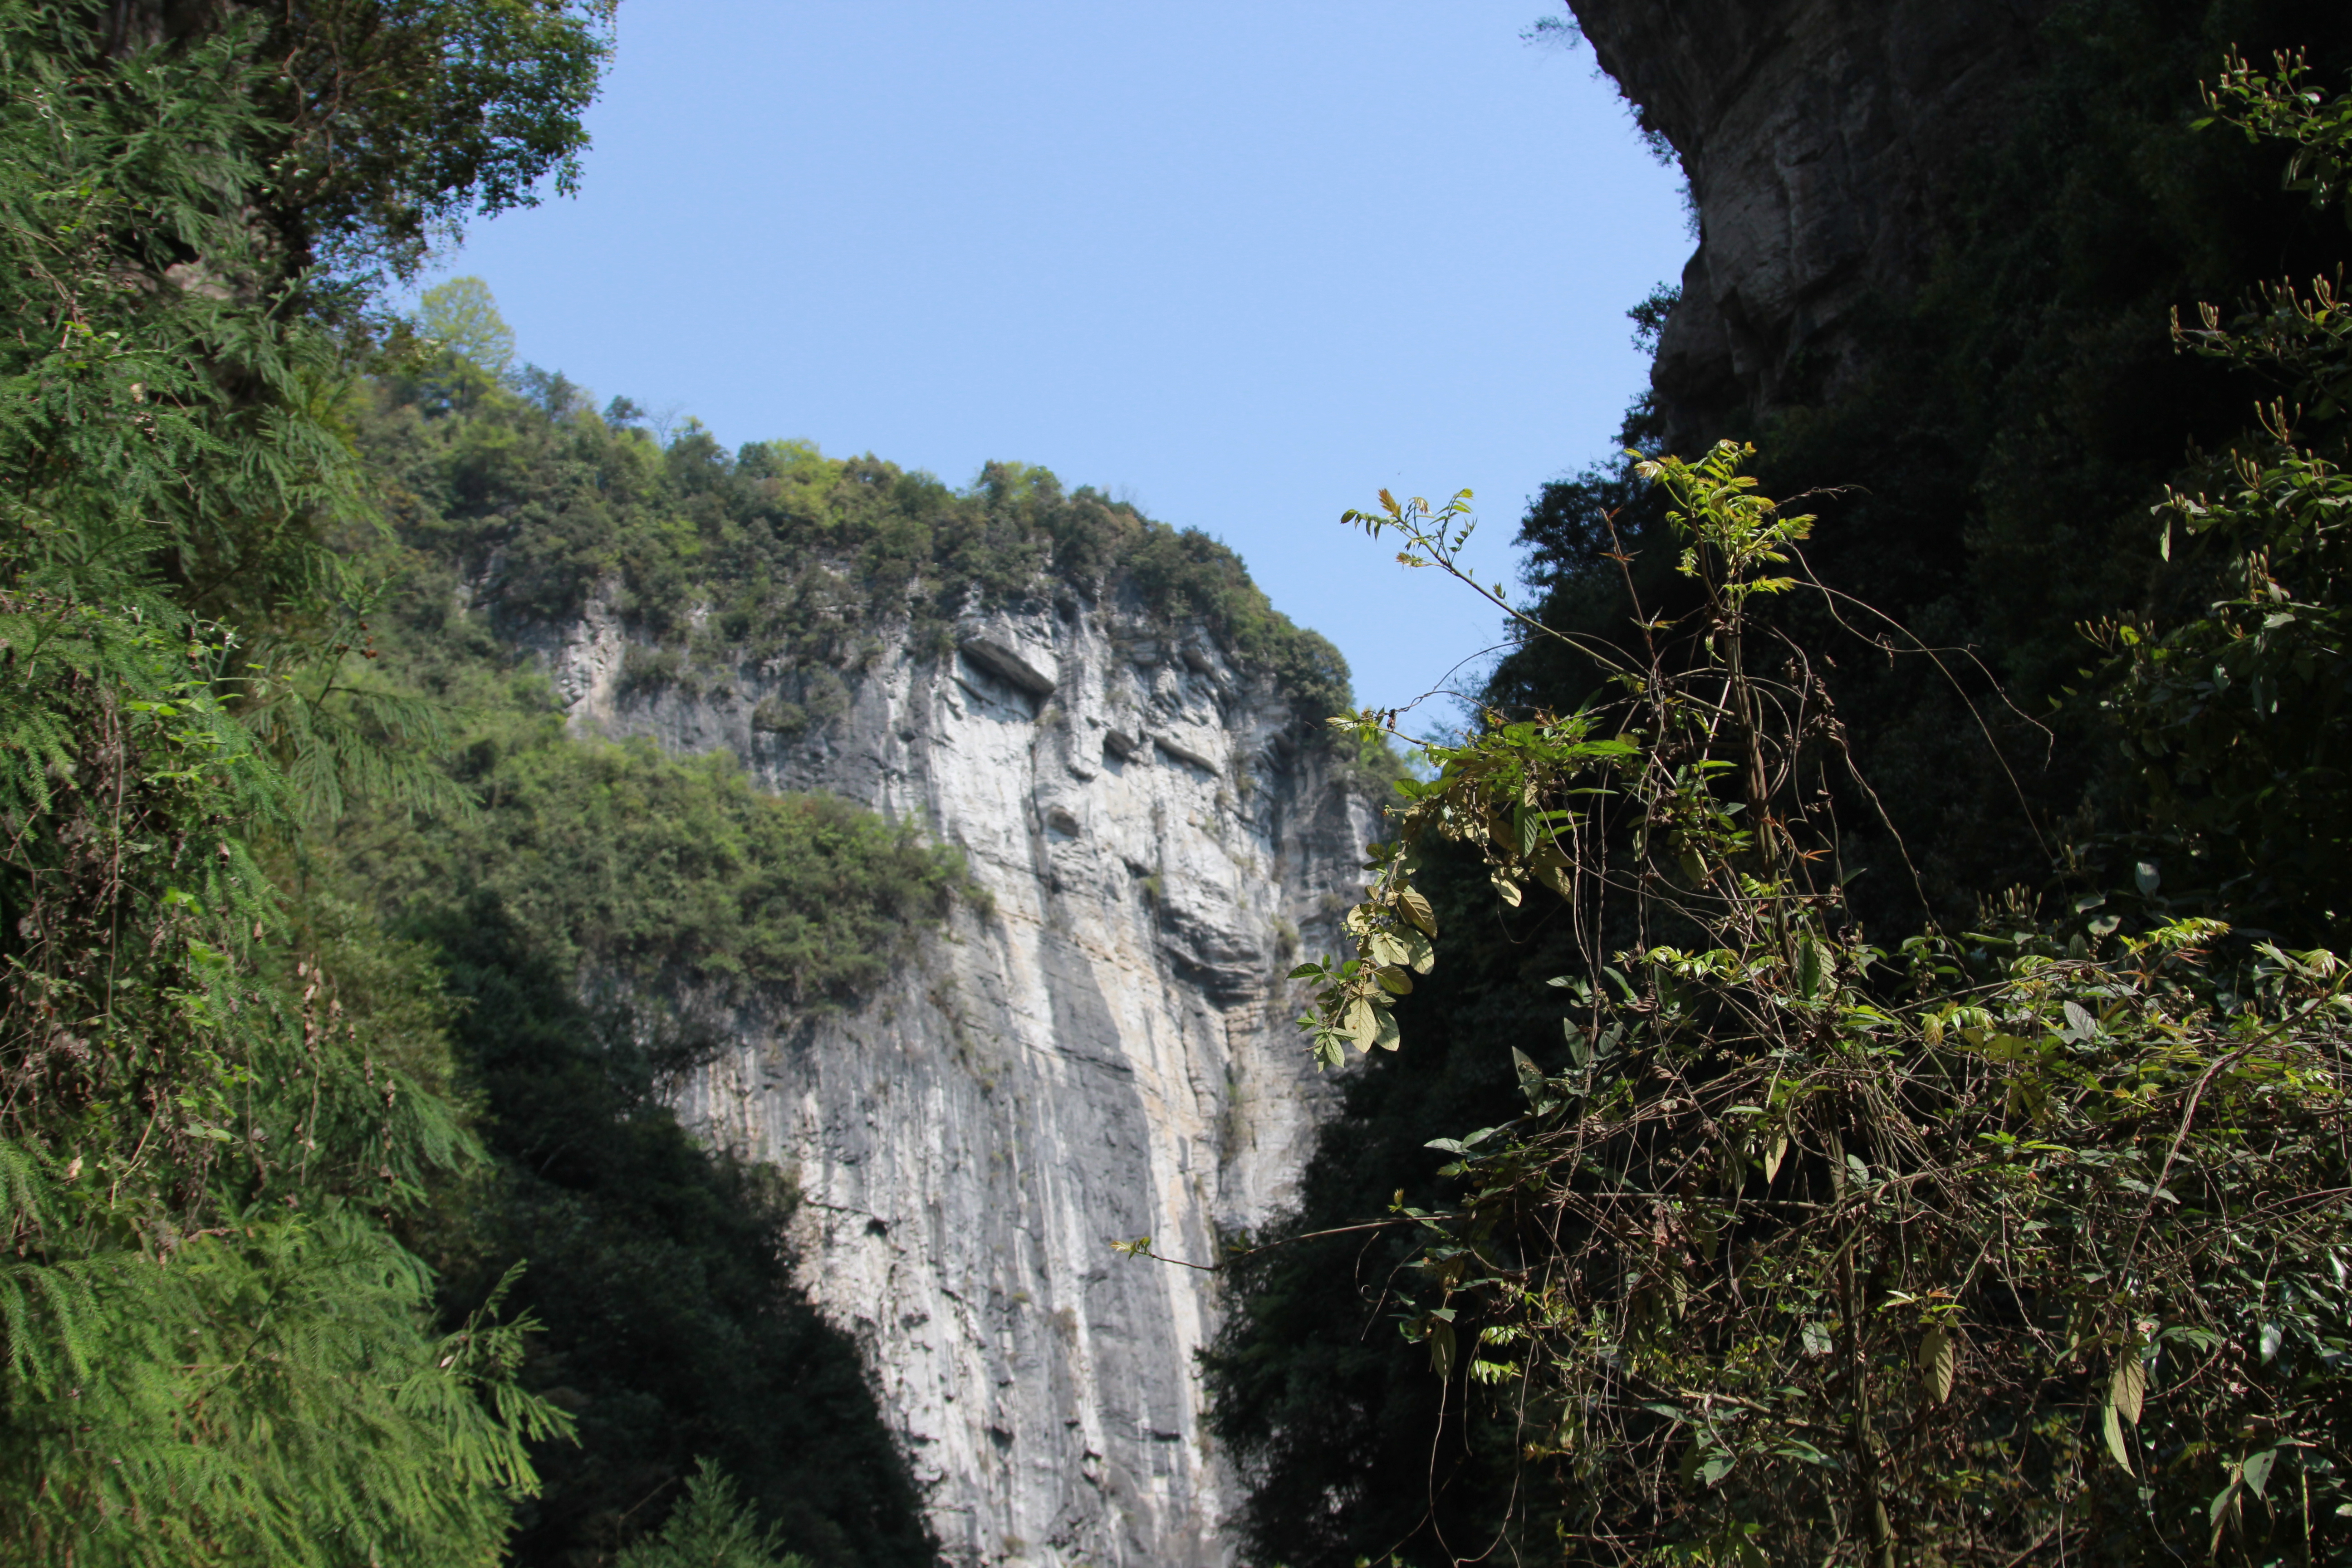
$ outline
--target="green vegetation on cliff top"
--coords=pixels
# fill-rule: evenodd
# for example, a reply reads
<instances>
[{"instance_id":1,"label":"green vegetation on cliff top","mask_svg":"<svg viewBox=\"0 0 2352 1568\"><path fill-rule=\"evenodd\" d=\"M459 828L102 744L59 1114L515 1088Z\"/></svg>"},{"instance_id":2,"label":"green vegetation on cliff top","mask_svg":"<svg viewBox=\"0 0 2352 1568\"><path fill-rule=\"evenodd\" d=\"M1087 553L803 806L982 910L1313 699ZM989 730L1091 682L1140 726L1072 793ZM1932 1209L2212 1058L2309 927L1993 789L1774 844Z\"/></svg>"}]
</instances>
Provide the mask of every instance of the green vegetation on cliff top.
<instances>
[{"instance_id":1,"label":"green vegetation on cliff top","mask_svg":"<svg viewBox=\"0 0 2352 1568\"><path fill-rule=\"evenodd\" d=\"M752 442L731 453L691 420L663 444L623 398L598 411L563 377L528 368L509 379L453 356L378 384L361 431L400 538L412 552L411 612L428 632L464 586L502 637L571 621L600 593L651 647L631 668L640 681L703 683L738 667L786 665L813 672L863 666L895 637L926 658L950 652L954 620L969 607L1126 595L1139 610L1173 625L1198 618L1243 664L1266 672L1295 707L1302 733L1349 704L1348 669L1331 644L1276 613L1230 550L1197 531L1171 529L1087 487L1069 493L1045 468L993 462L965 490L871 457L831 458L803 441Z\"/></svg>"}]
</instances>

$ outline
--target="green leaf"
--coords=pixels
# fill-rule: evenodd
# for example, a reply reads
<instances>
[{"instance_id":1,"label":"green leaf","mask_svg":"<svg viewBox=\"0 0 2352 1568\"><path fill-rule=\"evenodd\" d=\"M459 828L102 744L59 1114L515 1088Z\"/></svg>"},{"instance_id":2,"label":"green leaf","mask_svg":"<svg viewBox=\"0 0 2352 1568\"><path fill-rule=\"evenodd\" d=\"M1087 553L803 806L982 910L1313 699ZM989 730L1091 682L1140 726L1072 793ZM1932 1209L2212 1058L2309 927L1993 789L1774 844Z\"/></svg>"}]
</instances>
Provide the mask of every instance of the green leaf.
<instances>
[{"instance_id":1,"label":"green leaf","mask_svg":"<svg viewBox=\"0 0 2352 1568\"><path fill-rule=\"evenodd\" d=\"M2240 1510L2239 1501L2242 1489L2237 1472L2234 1468L2230 1481L2211 1500L2209 1509L2211 1526L2209 1546L2209 1558L2217 1556L2220 1546L2231 1524L2235 1521Z\"/></svg>"},{"instance_id":2,"label":"green leaf","mask_svg":"<svg viewBox=\"0 0 2352 1568\"><path fill-rule=\"evenodd\" d=\"M2103 1432L2108 1452L2126 1473L2136 1474L2130 1462L2127 1447L2116 1406L2111 1403L2103 1405Z\"/></svg>"},{"instance_id":3,"label":"green leaf","mask_svg":"<svg viewBox=\"0 0 2352 1568\"><path fill-rule=\"evenodd\" d=\"M1835 1469L1838 1466L1835 1460L1830 1456L1810 1444L1793 1437L1784 1437L1776 1444L1774 1452L1780 1457L1793 1458L1820 1468Z\"/></svg>"},{"instance_id":4,"label":"green leaf","mask_svg":"<svg viewBox=\"0 0 2352 1568\"><path fill-rule=\"evenodd\" d=\"M1954 1337L1945 1325L1938 1323L1930 1326L1923 1336L1917 1353L1917 1364L1923 1387L1937 1404L1948 1402L1953 1386L1957 1363L1957 1348Z\"/></svg>"},{"instance_id":5,"label":"green leaf","mask_svg":"<svg viewBox=\"0 0 2352 1568\"><path fill-rule=\"evenodd\" d=\"M1517 1080L1522 1092L1531 1103L1542 1099L1546 1082L1544 1075L1536 1063L1516 1046L1511 1052Z\"/></svg>"},{"instance_id":6,"label":"green leaf","mask_svg":"<svg viewBox=\"0 0 2352 1568\"><path fill-rule=\"evenodd\" d=\"M1415 889L1408 887L1398 891L1398 902L1406 916L1425 936L1433 938L1437 935L1437 928L1433 910L1428 900Z\"/></svg>"},{"instance_id":7,"label":"green leaf","mask_svg":"<svg viewBox=\"0 0 2352 1568\"><path fill-rule=\"evenodd\" d=\"M2135 1351L2127 1351L2117 1362L2111 1375L2108 1397L2109 1406L2126 1422L2137 1426L2140 1420L2147 1380L2146 1365Z\"/></svg>"},{"instance_id":8,"label":"green leaf","mask_svg":"<svg viewBox=\"0 0 2352 1568\"><path fill-rule=\"evenodd\" d=\"M2266 1499L2266 1487L2279 1451L2275 1447L2251 1455L2244 1460L2241 1468L2241 1477L2246 1489L2259 1498Z\"/></svg>"},{"instance_id":9,"label":"green leaf","mask_svg":"<svg viewBox=\"0 0 2352 1568\"><path fill-rule=\"evenodd\" d=\"M1530 868L1536 879L1564 898L1573 898L1575 886L1570 865L1552 846L1546 845L1539 848L1530 861Z\"/></svg>"}]
</instances>

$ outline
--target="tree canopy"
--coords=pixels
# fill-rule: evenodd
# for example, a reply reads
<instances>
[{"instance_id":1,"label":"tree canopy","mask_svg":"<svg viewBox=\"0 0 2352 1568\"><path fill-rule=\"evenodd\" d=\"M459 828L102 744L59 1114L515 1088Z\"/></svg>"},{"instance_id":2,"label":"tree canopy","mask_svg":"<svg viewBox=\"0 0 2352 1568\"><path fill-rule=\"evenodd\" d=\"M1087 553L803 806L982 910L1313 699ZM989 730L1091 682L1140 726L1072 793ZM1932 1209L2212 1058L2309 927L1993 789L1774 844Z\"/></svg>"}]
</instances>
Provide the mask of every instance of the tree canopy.
<instances>
[{"instance_id":1,"label":"tree canopy","mask_svg":"<svg viewBox=\"0 0 2352 1568\"><path fill-rule=\"evenodd\" d=\"M915 1504L851 1353L794 1293L782 1233L790 1196L764 1172L700 1144L656 1100L656 1059L612 1047L632 1026L581 1002L582 963L702 963L824 1000L848 995L950 896L953 862L838 803L756 798L726 771L571 745L527 700L482 719L507 740L502 816L448 748L474 720L385 657L375 617L405 568L381 503L389 481L358 435L374 384L426 364L464 398L497 395L512 342L478 285L428 292L423 332L383 313L374 289L415 271L436 235L575 178L611 7L526 0L358 0L300 7L0 0L0 1180L13 1243L0 1284L0 1555L28 1564L604 1562L689 1500L667 1544L739 1538L764 1563L775 1531L822 1563L928 1561ZM659 910L601 925L581 900L599 875L581 829L616 784L704 836ZM582 858L551 892L515 869L519 831L567 835ZM826 875L871 891L834 896L821 930L780 920L778 900ZM587 1166L520 1163L557 1116ZM447 887L456 846L489 851L473 885ZM719 1455L746 1489L689 1479L698 1455ZM513 936L507 903L530 912L552 948ZM801 1447L763 1442L797 1419Z\"/></svg>"}]
</instances>

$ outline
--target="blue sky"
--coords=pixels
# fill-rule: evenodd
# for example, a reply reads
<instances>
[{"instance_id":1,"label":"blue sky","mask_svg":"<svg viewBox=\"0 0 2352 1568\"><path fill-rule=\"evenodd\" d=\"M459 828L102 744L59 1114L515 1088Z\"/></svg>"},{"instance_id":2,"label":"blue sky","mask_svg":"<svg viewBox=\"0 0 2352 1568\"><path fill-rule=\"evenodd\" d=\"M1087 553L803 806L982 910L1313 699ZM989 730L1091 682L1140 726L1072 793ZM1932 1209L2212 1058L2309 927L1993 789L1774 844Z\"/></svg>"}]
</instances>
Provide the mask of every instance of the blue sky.
<instances>
[{"instance_id":1,"label":"blue sky","mask_svg":"<svg viewBox=\"0 0 2352 1568\"><path fill-rule=\"evenodd\" d=\"M1383 486L1432 496L1476 490L1483 569L1508 575L1518 513L1540 483L1607 454L1619 416L1646 373L1622 312L1680 268L1690 248L1675 174L1652 160L1588 51L1522 42L1544 0L1198 0L1147 6L1131 0L626 0L580 196L478 224L435 274L483 276L529 360L651 408L699 418L727 442L794 436L966 482L991 458L1038 463L1234 546L1280 609L1330 637L1350 659L1360 701L1402 703L1497 638L1492 613L1336 522Z\"/></svg>"}]
</instances>

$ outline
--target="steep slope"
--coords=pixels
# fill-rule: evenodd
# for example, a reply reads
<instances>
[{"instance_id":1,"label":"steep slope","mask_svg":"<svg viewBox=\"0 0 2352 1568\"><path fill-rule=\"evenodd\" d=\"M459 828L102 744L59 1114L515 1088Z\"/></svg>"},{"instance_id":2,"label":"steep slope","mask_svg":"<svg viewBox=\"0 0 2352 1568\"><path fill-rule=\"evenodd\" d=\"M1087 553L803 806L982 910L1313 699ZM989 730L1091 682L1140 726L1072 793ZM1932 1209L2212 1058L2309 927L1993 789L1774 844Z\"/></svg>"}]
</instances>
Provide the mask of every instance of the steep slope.
<instances>
[{"instance_id":1,"label":"steep slope","mask_svg":"<svg viewBox=\"0 0 2352 1568\"><path fill-rule=\"evenodd\" d=\"M1665 321L1653 374L1671 446L1715 434L1736 411L1785 403L1793 378L1808 397L1848 389L1872 349L1855 312L1874 299L1909 294L1948 233L1950 187L1962 160L1984 148L2015 110L2016 88L2036 58L2035 27L2050 0L1909 0L1877 7L1836 0L1720 0L1664 5L1624 0L1575 0L1572 9L1602 67L1681 157L1702 222L1702 241L1683 272L1681 300Z\"/></svg>"},{"instance_id":2,"label":"steep slope","mask_svg":"<svg viewBox=\"0 0 2352 1568\"><path fill-rule=\"evenodd\" d=\"M1107 595L962 618L950 657L917 658L898 640L851 679L837 722L791 739L754 727L761 706L799 689L749 665L724 671L727 694L623 685L632 638L618 615L595 606L551 655L575 726L692 752L727 747L773 788L829 789L896 816L918 816L962 849L992 909L965 914L880 994L854 1014L808 1019L772 1003L730 1009L732 1049L688 1085L682 1106L703 1125L797 1174L806 1289L860 1342L927 1492L933 1527L957 1563L1208 1563L1227 1556L1216 1527L1233 1502L1232 1481L1205 1441L1192 1360L1219 1314L1213 1275L1115 1256L1111 1243L1146 1236L1171 1257L1210 1258L1221 1232L1259 1225L1291 1202L1323 1093L1288 1024L1281 977L1301 929L1323 941L1371 826L1367 805L1320 750L1299 746L1295 714L1264 673L1240 665L1198 626L1167 626L1113 587Z\"/></svg>"},{"instance_id":3,"label":"steep slope","mask_svg":"<svg viewBox=\"0 0 2352 1568\"><path fill-rule=\"evenodd\" d=\"M1822 661L1851 751L1878 797L1846 799L1848 900L1890 945L1931 915L1961 931L2006 888L2028 900L2049 885L2053 848L2102 852L2077 812L2103 785L2087 703L2050 710L2096 653L2079 624L2203 587L2179 541L2168 580L2147 507L2190 452L2228 443L2256 389L2173 347L2168 309L2238 300L2264 277L2332 269L2343 226L2279 184L2278 152L2193 125L2224 47L2305 47L2331 86L2352 61L2352 12L2295 1L2074 0L2020 6L1574 0L1580 26L1649 127L1670 139L1691 178L1703 237L1663 336L1649 401L1629 421L1627 441L1684 452L1720 436L1754 436L1765 489L1821 513L1807 564L1939 647L1971 648L1984 667L1891 658L1791 596L1767 612ZM1363 1559L1438 1563L1481 1549L1530 1493L1512 1422L1444 1424L1427 1354L1380 1331L1387 1256L1346 1237L1273 1253L1249 1266L1215 1366L1220 1430L1255 1461L1247 1524L1257 1560L1337 1568ZM1575 967L1566 933L1522 926L1496 940L1483 871L1440 866L1464 890L1436 975L1403 1003L1406 1051L1369 1064L1321 1138L1295 1226L1308 1231L1363 1222L1392 1200L1434 1208L1451 1196L1423 1143L1517 1114L1507 1047L1553 1068L1562 1059L1556 1010L1541 1007L1540 978ZM1626 466L1552 484L1525 522L1547 621L1600 641L1628 636L1624 551L1648 615L1688 609L1676 536ZM1598 686L1590 660L1528 643L1509 656L1486 696L1500 706L1570 707ZM2057 736L2032 730L1992 698L1993 676ZM1882 801L1902 828L1904 851L1873 830ZM1980 716L2014 767L1995 763ZM1923 911L1906 854L1934 903ZM2127 857L2107 885L2133 886Z\"/></svg>"},{"instance_id":4,"label":"steep slope","mask_svg":"<svg viewBox=\"0 0 2352 1568\"><path fill-rule=\"evenodd\" d=\"M1302 946L1328 952L1374 827L1371 780L1332 750L1321 721L1346 699L1346 671L1328 644L1276 616L1228 551L1032 469L992 465L971 489L785 442L725 452L696 427L663 446L544 376L520 397L465 367L382 393L367 426L407 549L395 658L404 676L458 702L511 714L459 748L487 809L402 885L447 912L486 894L598 996L631 993L719 1048L677 1083L678 1110L713 1139L779 1165L797 1186L799 1280L823 1314L855 1339L947 1555L960 1564L1224 1563L1234 1478L1204 1436L1193 1360L1220 1315L1219 1277L1113 1251L1139 1237L1194 1262L1288 1205L1328 1093L1292 1028L1286 975ZM821 885L752 879L698 904L682 886L697 850L671 830L634 839L661 897L634 897L583 811L543 821L513 791L597 790L595 769L514 773L516 746L548 745L551 706L570 731L688 755L731 754L758 788L835 795L960 849L971 881L942 928L830 937L757 888ZM496 844L470 864L450 844Z\"/></svg>"},{"instance_id":5,"label":"steep slope","mask_svg":"<svg viewBox=\"0 0 2352 1568\"><path fill-rule=\"evenodd\" d=\"M2260 61L2280 48L2306 51L2319 80L2340 80L2352 59L2352 12L2312 0L2071 0L1869 7L1802 0L1641 6L1580 0L1581 26L1649 126L1673 142L1691 179L1703 237L1661 336L1651 392L1626 435L1687 454L1724 436L1755 439L1765 493L1802 496L1820 520L1805 550L1811 570L1955 658L1893 658L1792 602L1776 614L1836 659L1825 679L1857 763L1906 842L1899 854L1869 800L1851 796L1863 917L1884 928L1931 914L1949 926L1972 921L1979 889L2042 883L2054 856L2104 854L2093 842L2130 789L2102 763L2093 704L2071 700L2098 651L2079 629L2126 616L2168 618L2213 597L2195 551L2162 555L2149 510L2170 482L2205 488L2195 464L2242 437L2263 381L2180 348L2168 327L2209 300L2227 315L2264 279L2332 271L2337 220L2282 186L2274 155L2207 118L2200 96L2233 47ZM1625 625L1617 569L1598 546L1617 530L1645 597L1672 599L1672 531L1633 486L1599 475L1552 486L1525 523L1556 623L1605 637ZM1581 691L1591 677L1525 649L1506 663L1497 695L1557 702Z\"/></svg>"}]
</instances>

